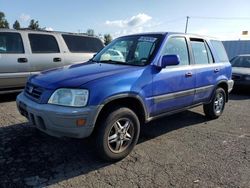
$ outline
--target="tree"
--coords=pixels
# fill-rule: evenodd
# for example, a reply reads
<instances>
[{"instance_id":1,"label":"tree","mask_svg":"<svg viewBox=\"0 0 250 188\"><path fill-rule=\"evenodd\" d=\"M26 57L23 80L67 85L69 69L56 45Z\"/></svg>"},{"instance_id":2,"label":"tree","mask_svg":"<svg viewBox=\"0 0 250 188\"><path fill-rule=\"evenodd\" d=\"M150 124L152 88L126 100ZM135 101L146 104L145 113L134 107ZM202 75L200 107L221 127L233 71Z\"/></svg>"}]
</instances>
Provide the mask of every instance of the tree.
<instances>
[{"instance_id":1,"label":"tree","mask_svg":"<svg viewBox=\"0 0 250 188\"><path fill-rule=\"evenodd\" d=\"M21 28L20 25L19 21L17 20L16 20L13 25L13 28L17 30Z\"/></svg>"},{"instance_id":2,"label":"tree","mask_svg":"<svg viewBox=\"0 0 250 188\"><path fill-rule=\"evenodd\" d=\"M88 35L93 36L94 36L94 30L92 29L88 29L87 32Z\"/></svg>"},{"instance_id":3,"label":"tree","mask_svg":"<svg viewBox=\"0 0 250 188\"><path fill-rule=\"evenodd\" d=\"M109 34L105 34L104 37L104 44L107 45L112 41L112 36Z\"/></svg>"},{"instance_id":4,"label":"tree","mask_svg":"<svg viewBox=\"0 0 250 188\"><path fill-rule=\"evenodd\" d=\"M38 21L35 21L33 18L30 22L29 26L27 27L32 30L36 30L40 29Z\"/></svg>"},{"instance_id":5,"label":"tree","mask_svg":"<svg viewBox=\"0 0 250 188\"><path fill-rule=\"evenodd\" d=\"M0 12L0 28L9 28L9 24L5 17L5 14L2 12Z\"/></svg>"}]
</instances>

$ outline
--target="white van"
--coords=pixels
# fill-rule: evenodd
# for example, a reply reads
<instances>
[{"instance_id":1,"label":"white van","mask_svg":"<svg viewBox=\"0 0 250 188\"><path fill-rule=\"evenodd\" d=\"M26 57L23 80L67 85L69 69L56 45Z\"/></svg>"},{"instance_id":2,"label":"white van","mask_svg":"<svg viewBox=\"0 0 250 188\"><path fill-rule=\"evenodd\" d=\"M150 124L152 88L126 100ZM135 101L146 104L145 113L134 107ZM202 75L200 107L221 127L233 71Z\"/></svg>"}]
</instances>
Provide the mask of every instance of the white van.
<instances>
[{"instance_id":1,"label":"white van","mask_svg":"<svg viewBox=\"0 0 250 188\"><path fill-rule=\"evenodd\" d=\"M22 30L0 29L0 94L5 93L14 92L22 90L25 85L27 79L30 75L39 73L39 72L50 69L67 65L84 62L92 58L94 54L101 50L104 46L101 40L96 37L79 34L59 32L44 31Z\"/></svg>"}]
</instances>

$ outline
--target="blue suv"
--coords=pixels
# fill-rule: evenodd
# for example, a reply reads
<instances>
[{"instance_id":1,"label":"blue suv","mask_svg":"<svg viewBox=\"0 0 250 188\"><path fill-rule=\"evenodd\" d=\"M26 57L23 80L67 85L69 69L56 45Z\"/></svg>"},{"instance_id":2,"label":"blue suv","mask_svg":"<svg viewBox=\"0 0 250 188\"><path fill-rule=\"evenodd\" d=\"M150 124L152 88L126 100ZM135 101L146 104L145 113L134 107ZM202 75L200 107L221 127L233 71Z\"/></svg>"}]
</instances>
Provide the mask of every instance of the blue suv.
<instances>
[{"instance_id":1,"label":"blue suv","mask_svg":"<svg viewBox=\"0 0 250 188\"><path fill-rule=\"evenodd\" d=\"M203 104L205 115L210 118L217 118L222 114L225 104L228 100L228 95L234 85L231 76L232 70L227 55L221 42L214 39L199 36L167 32L169 33L150 33L125 36L116 39L97 54L87 63L73 65L52 70L30 77L24 90L17 98L17 105L20 112L25 117L40 130L50 135L60 137L64 136L68 137L83 138L91 135L95 136L96 146L100 156L108 160L120 160L130 153L138 141L141 125L160 117L182 111Z\"/></svg>"}]
</instances>

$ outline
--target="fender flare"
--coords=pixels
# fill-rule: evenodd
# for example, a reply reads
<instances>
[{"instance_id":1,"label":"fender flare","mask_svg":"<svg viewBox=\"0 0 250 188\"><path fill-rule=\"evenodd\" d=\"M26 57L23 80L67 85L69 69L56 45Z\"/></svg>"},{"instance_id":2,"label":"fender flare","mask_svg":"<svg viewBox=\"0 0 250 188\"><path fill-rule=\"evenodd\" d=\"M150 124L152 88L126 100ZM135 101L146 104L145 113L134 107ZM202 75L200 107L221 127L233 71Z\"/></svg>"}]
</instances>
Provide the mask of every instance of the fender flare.
<instances>
[{"instance_id":1,"label":"fender flare","mask_svg":"<svg viewBox=\"0 0 250 188\"><path fill-rule=\"evenodd\" d=\"M143 109L145 115L144 119L145 123L149 117L149 114L145 104L143 100L138 94L132 93L121 93L123 94L119 94L111 96L107 98L100 104L98 109L97 112L96 116L94 120L94 125L95 125L98 118L100 114L100 113L105 106L109 103L115 100L130 98L131 98L135 99L139 101Z\"/></svg>"}]
</instances>

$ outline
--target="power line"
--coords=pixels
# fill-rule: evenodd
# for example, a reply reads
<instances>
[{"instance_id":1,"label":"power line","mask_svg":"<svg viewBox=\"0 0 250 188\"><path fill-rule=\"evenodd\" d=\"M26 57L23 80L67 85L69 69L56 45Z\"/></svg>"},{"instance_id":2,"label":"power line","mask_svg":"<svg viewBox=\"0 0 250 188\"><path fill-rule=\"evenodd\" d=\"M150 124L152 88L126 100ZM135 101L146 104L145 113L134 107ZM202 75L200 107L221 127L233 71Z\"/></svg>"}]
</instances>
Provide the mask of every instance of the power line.
<instances>
[{"instance_id":1,"label":"power line","mask_svg":"<svg viewBox=\"0 0 250 188\"><path fill-rule=\"evenodd\" d=\"M210 19L225 20L250 20L250 17L206 17L194 16L190 16L191 19Z\"/></svg>"},{"instance_id":2,"label":"power line","mask_svg":"<svg viewBox=\"0 0 250 188\"><path fill-rule=\"evenodd\" d=\"M164 21L164 23L170 23L179 21L183 21L183 17L178 18Z\"/></svg>"},{"instance_id":3,"label":"power line","mask_svg":"<svg viewBox=\"0 0 250 188\"><path fill-rule=\"evenodd\" d=\"M186 19L185 33L186 33L188 29L189 19L201 19L205 20L203 19L218 20L250 20L250 17L209 17L193 16L187 16Z\"/></svg>"}]
</instances>

